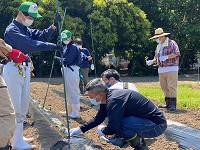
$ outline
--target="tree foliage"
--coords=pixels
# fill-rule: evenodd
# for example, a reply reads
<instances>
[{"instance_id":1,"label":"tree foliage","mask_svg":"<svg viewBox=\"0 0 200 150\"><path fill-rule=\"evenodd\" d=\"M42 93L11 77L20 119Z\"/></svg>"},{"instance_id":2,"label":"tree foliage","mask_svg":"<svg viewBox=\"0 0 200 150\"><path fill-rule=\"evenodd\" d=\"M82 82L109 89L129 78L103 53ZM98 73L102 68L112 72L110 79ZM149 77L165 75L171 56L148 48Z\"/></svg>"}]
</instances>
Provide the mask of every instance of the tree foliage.
<instances>
[{"instance_id":1,"label":"tree foliage","mask_svg":"<svg viewBox=\"0 0 200 150\"><path fill-rule=\"evenodd\" d=\"M66 8L66 15L63 24L63 29L71 30L75 37L81 37L83 40L84 46L92 50L92 37L94 42L94 49L96 52L96 58L100 59L102 57L106 54L114 51L115 55L131 60L131 66L138 66L134 68L134 72L140 71L140 74L144 74L149 71L142 71L148 69L145 65L144 58L146 55L153 57L156 44L157 43L147 40L153 35L156 28L161 27L167 32L171 33L171 38L177 42L180 48L181 55L180 66L182 70L189 69L189 64L196 62L196 56L200 50L199 42L200 40L200 25L199 0L130 0L59 0L59 10L63 16ZM38 4L40 14L44 17L35 20L32 28L45 29L53 23L53 18L56 8L56 0L31 0ZM0 37L3 38L5 29L12 20L12 19L16 17L19 5L26 0L1 0L0 3L1 23L0 29ZM48 53L49 55L46 53L35 53L33 57L38 75L48 75L52 64L53 52ZM57 63L53 73L57 75L59 67ZM57 34L52 38L51 42L57 43ZM92 36L91 33L91 28L92 30Z\"/></svg>"},{"instance_id":2,"label":"tree foliage","mask_svg":"<svg viewBox=\"0 0 200 150\"><path fill-rule=\"evenodd\" d=\"M149 35L150 28L150 24L148 20L146 19L146 15L141 9L137 7L132 3L130 3L125 0L119 0L115 1L111 0L112 1L106 0L108 1L97 1L93 4L96 6L96 9L90 14L87 16L93 21L94 25L94 33L93 37L95 41L98 52L102 52L101 55L107 53L108 53L113 50L114 50L116 55L125 56L125 52L133 50L137 51L142 45L144 46L147 42L147 38Z\"/></svg>"},{"instance_id":3,"label":"tree foliage","mask_svg":"<svg viewBox=\"0 0 200 150\"><path fill-rule=\"evenodd\" d=\"M199 11L200 9L200 5L199 0L154 0L156 1L150 0L146 0L142 1L136 0L131 0L131 1L136 3L139 7L147 13L147 17L150 21L152 24L152 34L154 29L158 27L162 27L166 32L170 32L171 34L171 38L176 40L179 46L181 54L180 61L180 66L181 70L187 70L189 69L189 65L194 63L196 61L195 56L200 50L199 42L200 40L200 25L199 27L200 19L200 15ZM147 7L147 5L151 6L152 7Z\"/></svg>"}]
</instances>

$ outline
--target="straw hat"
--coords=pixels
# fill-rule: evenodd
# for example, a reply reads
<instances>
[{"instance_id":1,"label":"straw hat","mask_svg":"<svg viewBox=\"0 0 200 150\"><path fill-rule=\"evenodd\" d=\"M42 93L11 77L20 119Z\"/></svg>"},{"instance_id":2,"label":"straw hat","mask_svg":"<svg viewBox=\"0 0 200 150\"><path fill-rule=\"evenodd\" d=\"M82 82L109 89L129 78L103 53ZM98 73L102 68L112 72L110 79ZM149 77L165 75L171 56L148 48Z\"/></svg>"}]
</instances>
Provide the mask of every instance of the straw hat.
<instances>
[{"instance_id":1,"label":"straw hat","mask_svg":"<svg viewBox=\"0 0 200 150\"><path fill-rule=\"evenodd\" d=\"M162 36L169 35L171 33L164 33L163 29L161 28L157 28L155 31L155 35L149 39L155 39Z\"/></svg>"}]
</instances>

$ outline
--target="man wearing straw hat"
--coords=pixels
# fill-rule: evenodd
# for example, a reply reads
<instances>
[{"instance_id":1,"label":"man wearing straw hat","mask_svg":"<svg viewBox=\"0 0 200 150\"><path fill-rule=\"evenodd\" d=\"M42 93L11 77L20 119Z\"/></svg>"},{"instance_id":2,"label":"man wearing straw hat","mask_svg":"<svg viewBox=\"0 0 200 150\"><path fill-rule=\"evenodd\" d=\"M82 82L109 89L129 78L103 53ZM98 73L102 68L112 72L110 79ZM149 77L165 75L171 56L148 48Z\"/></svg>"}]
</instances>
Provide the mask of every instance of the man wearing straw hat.
<instances>
[{"instance_id":1,"label":"man wearing straw hat","mask_svg":"<svg viewBox=\"0 0 200 150\"><path fill-rule=\"evenodd\" d=\"M176 110L177 96L177 83L178 79L179 61L180 53L179 48L177 44L174 40L172 40L167 37L165 37L171 33L165 33L162 28L159 28L155 30L155 34L154 36L149 39L151 39L155 40L158 44L155 51L155 55L153 60L146 60L146 64L149 66L153 64L157 64L158 66L159 79L162 91L164 92L165 99L166 105L161 105L158 107L162 108L166 108L171 111L175 111Z\"/></svg>"}]
</instances>

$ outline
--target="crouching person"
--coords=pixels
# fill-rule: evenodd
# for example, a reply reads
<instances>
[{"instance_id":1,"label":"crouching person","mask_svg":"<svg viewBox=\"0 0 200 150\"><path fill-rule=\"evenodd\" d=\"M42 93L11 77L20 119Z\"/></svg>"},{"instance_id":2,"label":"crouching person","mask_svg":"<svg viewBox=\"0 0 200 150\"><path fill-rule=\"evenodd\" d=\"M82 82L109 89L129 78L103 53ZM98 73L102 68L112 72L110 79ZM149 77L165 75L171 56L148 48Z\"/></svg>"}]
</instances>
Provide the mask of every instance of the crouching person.
<instances>
[{"instance_id":1,"label":"crouching person","mask_svg":"<svg viewBox=\"0 0 200 150\"><path fill-rule=\"evenodd\" d=\"M79 127L71 129L70 132L70 136L78 135L82 132L84 133L89 130L99 125L98 132L99 136L106 135L104 136L110 135L117 134L124 139L129 145L137 150L147 150L148 148L143 138L151 138L156 137L160 135L164 132L167 127L167 123L165 118L162 112L148 99L143 96L137 92L131 90L125 89L110 89L109 91L105 84L101 79L97 78L92 80L87 84L86 89L87 93L90 98L94 99L98 102L101 101L100 107L96 116L89 121L85 123ZM104 126L100 125L107 116L108 118L108 125Z\"/></svg>"}]
</instances>

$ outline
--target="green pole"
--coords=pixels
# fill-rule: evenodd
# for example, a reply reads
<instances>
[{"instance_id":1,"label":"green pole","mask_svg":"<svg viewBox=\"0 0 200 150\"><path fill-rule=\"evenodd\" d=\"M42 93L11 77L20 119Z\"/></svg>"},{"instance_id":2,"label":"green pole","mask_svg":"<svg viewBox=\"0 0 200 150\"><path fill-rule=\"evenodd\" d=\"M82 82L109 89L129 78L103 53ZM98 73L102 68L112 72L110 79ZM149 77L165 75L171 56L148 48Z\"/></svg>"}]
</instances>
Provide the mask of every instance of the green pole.
<instances>
[{"instance_id":1,"label":"green pole","mask_svg":"<svg viewBox=\"0 0 200 150\"><path fill-rule=\"evenodd\" d=\"M94 53L94 57L93 61L94 59L93 63L94 61L95 71L95 77L97 77L96 68L96 63L95 58L96 56L94 47L93 34L93 29L92 20L90 18L90 30L91 34L92 46L92 50Z\"/></svg>"}]
</instances>

